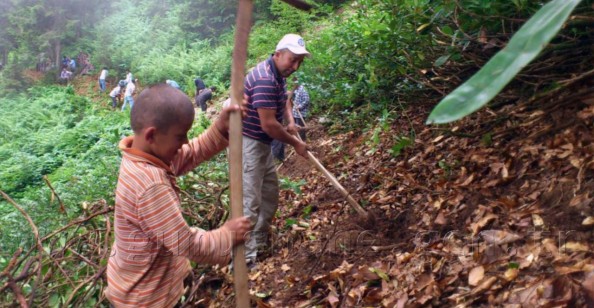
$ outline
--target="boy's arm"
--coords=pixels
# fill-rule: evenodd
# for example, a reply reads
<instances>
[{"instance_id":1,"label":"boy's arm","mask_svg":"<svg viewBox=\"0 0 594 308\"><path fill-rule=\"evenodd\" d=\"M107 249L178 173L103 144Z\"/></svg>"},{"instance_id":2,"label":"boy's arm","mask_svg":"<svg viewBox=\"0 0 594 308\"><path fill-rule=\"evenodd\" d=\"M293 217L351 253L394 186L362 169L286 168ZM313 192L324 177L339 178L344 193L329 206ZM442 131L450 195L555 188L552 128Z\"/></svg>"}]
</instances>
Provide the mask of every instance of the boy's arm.
<instances>
[{"instance_id":1,"label":"boy's arm","mask_svg":"<svg viewBox=\"0 0 594 308\"><path fill-rule=\"evenodd\" d=\"M164 246L170 252L176 256L183 256L200 263L219 264L225 264L229 262L231 249L233 245L233 235L226 226L210 231L206 231L195 228L190 228L182 216L177 195L174 189L168 184L157 184L144 191L138 202L138 218L141 229L150 237L151 242L156 242L158 247Z\"/></svg>"},{"instance_id":2,"label":"boy's arm","mask_svg":"<svg viewBox=\"0 0 594 308\"><path fill-rule=\"evenodd\" d=\"M197 137L191 139L187 145L184 145L175 157L172 163L172 169L176 176L182 175L196 168L200 163L209 159L217 154L228 146L228 139L224 137L217 125L213 124L205 131Z\"/></svg>"}]
</instances>

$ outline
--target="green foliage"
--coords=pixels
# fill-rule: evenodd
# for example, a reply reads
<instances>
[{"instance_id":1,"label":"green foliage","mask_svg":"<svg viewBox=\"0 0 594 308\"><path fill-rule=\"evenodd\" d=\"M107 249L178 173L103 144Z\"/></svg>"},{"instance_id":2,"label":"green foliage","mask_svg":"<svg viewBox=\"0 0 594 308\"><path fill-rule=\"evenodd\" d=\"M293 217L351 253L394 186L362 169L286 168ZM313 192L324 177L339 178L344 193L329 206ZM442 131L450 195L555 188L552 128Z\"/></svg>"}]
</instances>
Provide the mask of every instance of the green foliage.
<instances>
[{"instance_id":1,"label":"green foliage","mask_svg":"<svg viewBox=\"0 0 594 308\"><path fill-rule=\"evenodd\" d=\"M9 64L14 66L21 70L35 67L36 61L49 59L56 66L64 52L71 56L77 54L84 45L75 43L79 38L90 35L92 31L92 25L102 17L102 12L110 3L106 1L91 0L87 1L71 0L15 0L3 2L0 11L0 51L3 57L8 54L7 60ZM13 83L5 82L0 85L0 90L23 90L27 85L20 85Z\"/></svg>"},{"instance_id":2,"label":"green foliage","mask_svg":"<svg viewBox=\"0 0 594 308\"><path fill-rule=\"evenodd\" d=\"M279 181L279 185L281 189L286 189L291 190L295 192L300 195L302 193L301 188L305 183L305 180L293 181L289 178L280 178Z\"/></svg>"},{"instance_id":3,"label":"green foliage","mask_svg":"<svg viewBox=\"0 0 594 308\"><path fill-rule=\"evenodd\" d=\"M36 87L29 90L27 94L0 99L0 177L1 189L14 198L22 205L39 225L42 234L77 214L80 202L101 199L113 200L113 189L116 181L119 164L119 154L116 146L122 135L130 134L128 119L122 113L109 113L93 108L91 102L84 98L71 93L72 88L52 87ZM2 250L16 247L24 233L21 218L8 203L0 202L0 215L5 216L0 231L7 240L2 241ZM41 179L45 174L68 209L69 217L56 217L57 203L50 202L50 192ZM31 237L26 237L25 243L29 243Z\"/></svg>"},{"instance_id":4,"label":"green foliage","mask_svg":"<svg viewBox=\"0 0 594 308\"><path fill-rule=\"evenodd\" d=\"M308 40L313 57L303 65L302 80L310 90L313 102L323 101L328 103L322 108L330 113L345 111L351 113L355 109L369 104L368 113L380 113L398 90L413 88L403 77L414 72L417 67L426 65L425 55L416 46L432 46L431 38L427 35L419 35L414 30L428 18L426 11L431 10L428 1L376 1L366 0L353 3L344 14L322 24L316 38ZM352 122L359 122L359 117L355 117ZM405 18L408 14L412 18Z\"/></svg>"},{"instance_id":5,"label":"green foliage","mask_svg":"<svg viewBox=\"0 0 594 308\"><path fill-rule=\"evenodd\" d=\"M120 160L117 144L121 137L130 134L128 114L103 110L87 98L75 95L72 87L31 87L22 70L32 67L41 52L53 58L56 46L68 56L82 50L90 53L95 67L108 66L111 79L123 79L126 68L131 70L143 86L169 79L176 80L191 98L195 92L193 80L198 75L208 86L215 85L224 93L229 85L235 5L233 1L146 0L98 1L84 2L68 0L76 8L86 3L88 12L80 14L67 10L61 11L55 0L14 0L0 2L0 54L9 60L0 73L0 187L10 194L33 218L43 235L79 215L81 202L105 199L112 205ZM322 114L332 123L331 131L366 129L372 132L368 143L373 150L384 149L395 157L414 146L415 131L393 132L395 120L401 115L401 101L417 102L417 94L427 90L419 80L454 62L465 61L464 51L476 47L476 38L483 33L489 37L501 29L517 30L503 16L515 19L527 18L542 6L542 2L534 0L492 1L478 0L405 0L315 1L316 9L310 13L296 11L279 1L255 0L255 19L249 42L248 69L268 57L281 37L290 32L302 34L313 57L306 59L297 74L310 93L315 113ZM225 208L229 199L225 191L228 181L226 156L222 153L178 180L179 185L192 206ZM29 247L32 239L21 215L5 202L0 202L0 252L0 267L4 267L17 246ZM65 265L66 276L59 272L50 286L53 293L47 296L47 306L63 306L71 295L76 299L83 290L75 295L65 276L76 281L90 268L81 262ZM43 245L45 250L51 251L70 242L69 237L89 231L83 227L66 235L58 235L52 244ZM42 180L45 174L69 211L67 215L56 212L59 206ZM436 165L447 179L460 164L446 156ZM189 135L196 136L211 124L209 119L199 112ZM93 289L76 303L92 306L99 297L100 289ZM280 186L300 194L303 182L282 178ZM53 69L46 76L45 83L53 83L58 69ZM301 210L301 218L308 218L313 208L310 204ZM289 217L285 222L287 228L299 221ZM486 133L482 143L489 146L492 137ZM57 18L56 27L47 27L51 18ZM105 101L105 95L92 97ZM339 6L341 14L332 14ZM81 247L81 253L93 253ZM26 293L32 286L22 286Z\"/></svg>"},{"instance_id":6,"label":"green foliage","mask_svg":"<svg viewBox=\"0 0 594 308\"><path fill-rule=\"evenodd\" d=\"M297 220L292 218L286 218L285 221L285 229L289 229L292 225L296 225L297 224Z\"/></svg>"},{"instance_id":7,"label":"green foliage","mask_svg":"<svg viewBox=\"0 0 594 308\"><path fill-rule=\"evenodd\" d=\"M395 142L392 147L389 151L391 155L395 157L400 155L403 150L414 145L414 138L409 137L405 136L399 136L395 138Z\"/></svg>"},{"instance_id":8,"label":"green foliage","mask_svg":"<svg viewBox=\"0 0 594 308\"><path fill-rule=\"evenodd\" d=\"M477 73L470 79L447 96L437 105L428 118L427 124L436 123L448 123L459 119L477 110L486 104L498 94L518 73L524 67L534 59L557 33L575 8L582 0L554 0L540 9L512 38L505 48L498 53ZM513 2L521 7L520 1Z\"/></svg>"}]
</instances>

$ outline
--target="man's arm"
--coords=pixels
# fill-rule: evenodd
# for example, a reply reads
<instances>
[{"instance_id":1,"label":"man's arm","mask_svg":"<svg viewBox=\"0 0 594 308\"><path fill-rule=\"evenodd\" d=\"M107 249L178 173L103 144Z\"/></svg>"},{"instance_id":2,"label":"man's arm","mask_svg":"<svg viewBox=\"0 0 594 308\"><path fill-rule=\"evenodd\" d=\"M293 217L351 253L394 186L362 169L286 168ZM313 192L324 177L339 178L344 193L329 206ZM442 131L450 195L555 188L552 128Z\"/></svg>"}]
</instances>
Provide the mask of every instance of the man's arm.
<instances>
[{"instance_id":1,"label":"man's arm","mask_svg":"<svg viewBox=\"0 0 594 308\"><path fill-rule=\"evenodd\" d=\"M261 126L263 131L272 138L291 145L294 147L296 152L300 155L307 158L307 151L306 144L287 132L281 124L277 120L275 116L277 110L273 109L269 109L259 108L257 110L259 115Z\"/></svg>"}]
</instances>

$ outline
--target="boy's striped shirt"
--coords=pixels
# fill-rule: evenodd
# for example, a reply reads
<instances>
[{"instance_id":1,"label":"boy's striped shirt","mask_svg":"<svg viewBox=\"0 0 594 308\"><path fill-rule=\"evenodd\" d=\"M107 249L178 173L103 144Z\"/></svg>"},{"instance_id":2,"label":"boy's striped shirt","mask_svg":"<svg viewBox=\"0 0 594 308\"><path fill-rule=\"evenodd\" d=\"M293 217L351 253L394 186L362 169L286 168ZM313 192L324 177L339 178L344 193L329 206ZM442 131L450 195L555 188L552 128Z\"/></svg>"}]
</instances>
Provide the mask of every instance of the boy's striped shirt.
<instances>
[{"instance_id":1,"label":"boy's striped shirt","mask_svg":"<svg viewBox=\"0 0 594 308\"><path fill-rule=\"evenodd\" d=\"M172 307L180 300L183 290L183 280L191 270L189 259L199 263L225 264L229 262L232 243L231 234L225 227L211 231L207 231L189 227L182 216L180 206L179 191L175 177L188 172L226 147L228 142L220 133L214 126L182 147L170 166L153 156L139 150L131 148L133 137L128 137L119 142L123 153L116 193L115 214L115 239L107 266L108 287L105 294L114 307Z\"/></svg>"}]
</instances>

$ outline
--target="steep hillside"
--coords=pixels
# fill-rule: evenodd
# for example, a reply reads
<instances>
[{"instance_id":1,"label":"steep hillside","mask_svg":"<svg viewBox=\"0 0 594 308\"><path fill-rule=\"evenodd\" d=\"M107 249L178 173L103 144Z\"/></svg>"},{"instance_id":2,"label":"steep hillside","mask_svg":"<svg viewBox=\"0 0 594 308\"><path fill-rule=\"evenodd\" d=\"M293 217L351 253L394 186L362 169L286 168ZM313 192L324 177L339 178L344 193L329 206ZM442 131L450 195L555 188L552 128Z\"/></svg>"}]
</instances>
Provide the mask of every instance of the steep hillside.
<instances>
[{"instance_id":1,"label":"steep hillside","mask_svg":"<svg viewBox=\"0 0 594 308\"><path fill-rule=\"evenodd\" d=\"M267 255L250 274L250 286L253 298L262 307L309 307L319 305L330 307L375 306L389 307L430 306L552 306L581 307L594 295L592 250L594 209L591 204L591 191L594 185L592 134L594 91L587 87L579 87L550 98L547 104L520 104L495 111L489 110L449 127L430 127L423 125L429 110L421 105L398 111L398 118L382 128L380 120L375 131L362 134L355 132L332 135L313 119L310 146L315 154L351 193L376 219L371 223L361 219L328 181L302 158L292 154L278 171L295 183L306 180L299 194L292 189L284 190L271 248ZM200 267L195 271L197 290L193 304L233 307L232 277L227 268L211 270ZM399 156L389 147L394 139L410 132L415 136L414 143L403 147ZM380 137L374 142L373 132Z\"/></svg>"}]
</instances>

